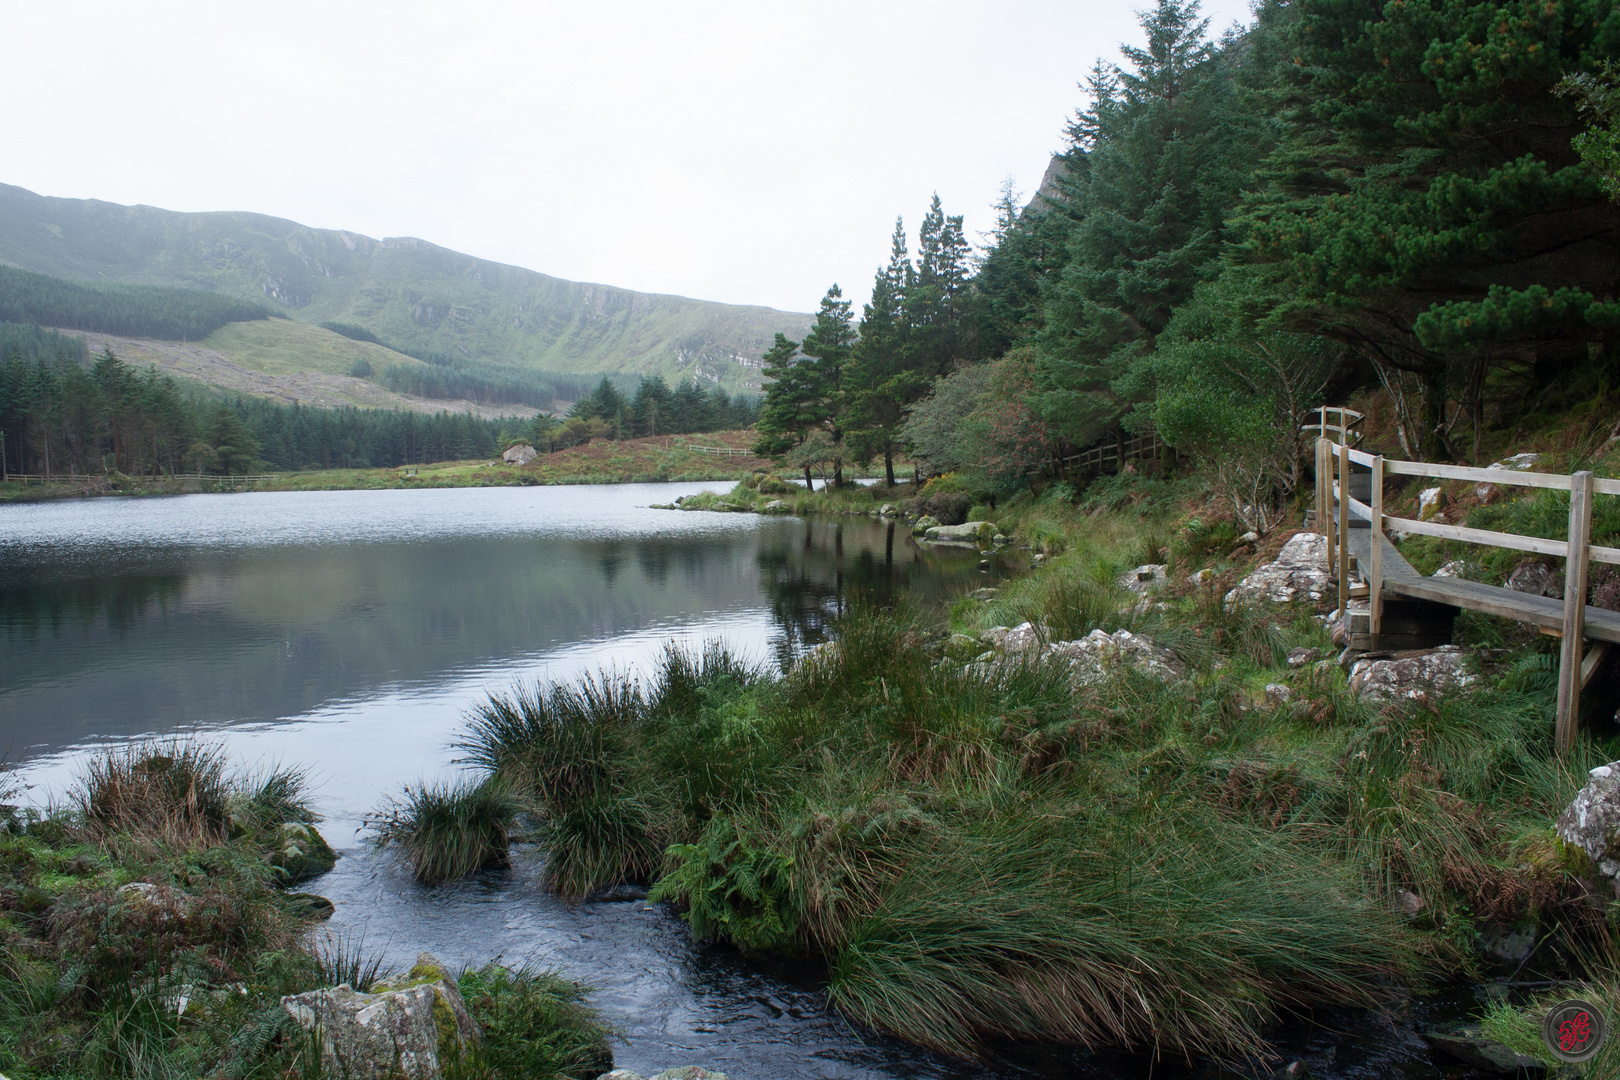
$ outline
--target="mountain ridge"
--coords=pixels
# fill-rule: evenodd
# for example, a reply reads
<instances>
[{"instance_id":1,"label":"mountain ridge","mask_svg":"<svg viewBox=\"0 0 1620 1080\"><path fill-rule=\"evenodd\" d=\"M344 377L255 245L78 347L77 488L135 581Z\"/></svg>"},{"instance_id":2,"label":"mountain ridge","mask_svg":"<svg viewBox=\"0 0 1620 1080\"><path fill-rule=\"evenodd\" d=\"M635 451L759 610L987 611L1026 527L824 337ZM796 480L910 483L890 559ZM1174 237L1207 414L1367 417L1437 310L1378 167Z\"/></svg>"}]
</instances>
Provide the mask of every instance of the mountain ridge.
<instances>
[{"instance_id":1,"label":"mountain ridge","mask_svg":"<svg viewBox=\"0 0 1620 1080\"><path fill-rule=\"evenodd\" d=\"M350 230L319 229L286 219L244 211L177 212L155 207L40 195L16 186L0 184L0 261L39 273L82 280L194 288L258 301L301 322L343 321L363 326L391 344L522 366L572 372L627 372L698 378L732 388L759 387L759 359L778 331L801 337L812 316L751 305L734 305L565 279L455 251L416 237L373 238Z\"/></svg>"}]
</instances>

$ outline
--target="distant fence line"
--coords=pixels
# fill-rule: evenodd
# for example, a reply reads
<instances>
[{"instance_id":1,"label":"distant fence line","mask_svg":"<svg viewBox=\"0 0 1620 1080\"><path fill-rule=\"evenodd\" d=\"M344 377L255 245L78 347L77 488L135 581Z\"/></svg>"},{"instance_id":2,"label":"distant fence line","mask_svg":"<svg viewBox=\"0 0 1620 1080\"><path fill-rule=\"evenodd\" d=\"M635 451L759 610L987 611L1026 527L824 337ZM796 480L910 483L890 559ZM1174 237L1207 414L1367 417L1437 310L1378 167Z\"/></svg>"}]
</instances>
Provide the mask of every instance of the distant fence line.
<instances>
[{"instance_id":1,"label":"distant fence line","mask_svg":"<svg viewBox=\"0 0 1620 1080\"><path fill-rule=\"evenodd\" d=\"M686 451L717 456L753 456L752 450L742 448L701 446L689 444L683 447Z\"/></svg>"}]
</instances>

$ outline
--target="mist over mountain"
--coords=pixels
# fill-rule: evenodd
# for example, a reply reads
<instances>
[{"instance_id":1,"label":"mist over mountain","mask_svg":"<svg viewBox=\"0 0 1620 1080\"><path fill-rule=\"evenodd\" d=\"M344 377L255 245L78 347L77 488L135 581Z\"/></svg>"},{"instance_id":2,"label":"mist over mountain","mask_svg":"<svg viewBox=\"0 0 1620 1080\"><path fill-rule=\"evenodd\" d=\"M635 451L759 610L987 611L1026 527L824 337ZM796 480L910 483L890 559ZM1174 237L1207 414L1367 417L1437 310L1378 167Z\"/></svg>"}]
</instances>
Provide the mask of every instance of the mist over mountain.
<instances>
[{"instance_id":1,"label":"mist over mountain","mask_svg":"<svg viewBox=\"0 0 1620 1080\"><path fill-rule=\"evenodd\" d=\"M0 184L0 263L68 279L200 289L260 302L303 323L340 322L362 327L392 345L412 351L567 372L648 372L676 379L691 376L735 388L759 386L759 359L779 330L798 339L811 322L808 315L574 282L474 257L411 237L376 239L353 232L310 228L285 219L244 212L183 213L152 207L42 196L18 187Z\"/></svg>"}]
</instances>

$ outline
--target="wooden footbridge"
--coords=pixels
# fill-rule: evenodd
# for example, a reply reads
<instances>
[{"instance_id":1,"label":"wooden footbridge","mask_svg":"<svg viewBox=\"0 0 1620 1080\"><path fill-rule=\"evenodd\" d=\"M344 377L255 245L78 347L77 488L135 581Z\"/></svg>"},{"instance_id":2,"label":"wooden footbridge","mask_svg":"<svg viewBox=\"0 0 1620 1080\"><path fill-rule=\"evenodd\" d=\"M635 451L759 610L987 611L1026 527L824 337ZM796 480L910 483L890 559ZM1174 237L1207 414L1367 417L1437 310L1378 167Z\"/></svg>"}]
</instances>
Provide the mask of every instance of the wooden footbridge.
<instances>
[{"instance_id":1,"label":"wooden footbridge","mask_svg":"<svg viewBox=\"0 0 1620 1080\"><path fill-rule=\"evenodd\" d=\"M1586 605L1589 566L1594 562L1620 565L1620 549L1590 543L1593 496L1620 495L1620 480L1596 478L1589 470L1566 475L1394 460L1356 449L1350 410L1324 410L1316 447L1316 520L1328 537L1330 558L1338 583L1338 598L1354 648L1378 651L1425 647L1450 641L1451 621L1463 608L1515 620L1562 639L1558 684L1556 743L1561 752L1572 746L1577 729L1581 694L1613 643L1620 643L1620 613ZM1568 491L1570 500L1567 540L1551 540L1393 516L1383 513L1384 478L1391 475ZM1418 574L1387 539L1390 530L1522 551L1566 560L1563 600L1450 577L1426 577ZM1350 613L1352 562L1366 583L1367 612ZM1327 423L1333 412L1339 413L1339 425Z\"/></svg>"}]
</instances>

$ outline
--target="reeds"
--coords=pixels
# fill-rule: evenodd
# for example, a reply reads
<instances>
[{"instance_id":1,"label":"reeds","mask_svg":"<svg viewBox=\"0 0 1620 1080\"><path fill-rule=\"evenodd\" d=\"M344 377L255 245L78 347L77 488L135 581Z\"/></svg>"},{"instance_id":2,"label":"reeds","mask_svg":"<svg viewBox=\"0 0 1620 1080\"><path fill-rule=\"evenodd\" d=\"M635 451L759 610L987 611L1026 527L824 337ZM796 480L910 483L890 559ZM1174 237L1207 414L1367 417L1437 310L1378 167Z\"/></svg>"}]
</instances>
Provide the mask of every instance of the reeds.
<instances>
[{"instance_id":1,"label":"reeds","mask_svg":"<svg viewBox=\"0 0 1620 1080\"><path fill-rule=\"evenodd\" d=\"M101 837L121 833L187 843L208 842L223 838L228 831L232 797L239 788L229 773L221 747L190 740L169 740L158 742L141 742L102 751L87 760L82 777L70 796L83 821Z\"/></svg>"},{"instance_id":2,"label":"reeds","mask_svg":"<svg viewBox=\"0 0 1620 1080\"><path fill-rule=\"evenodd\" d=\"M435 884L463 877L478 870L508 865L510 834L517 806L501 782L466 778L406 787L402 796L384 805L365 822L375 835L378 848L397 846L405 851L415 878L426 884Z\"/></svg>"}]
</instances>

